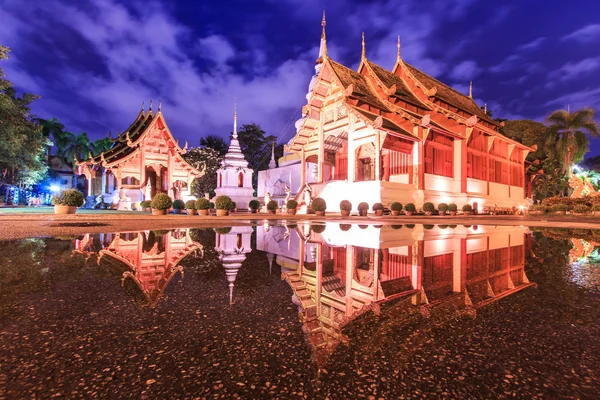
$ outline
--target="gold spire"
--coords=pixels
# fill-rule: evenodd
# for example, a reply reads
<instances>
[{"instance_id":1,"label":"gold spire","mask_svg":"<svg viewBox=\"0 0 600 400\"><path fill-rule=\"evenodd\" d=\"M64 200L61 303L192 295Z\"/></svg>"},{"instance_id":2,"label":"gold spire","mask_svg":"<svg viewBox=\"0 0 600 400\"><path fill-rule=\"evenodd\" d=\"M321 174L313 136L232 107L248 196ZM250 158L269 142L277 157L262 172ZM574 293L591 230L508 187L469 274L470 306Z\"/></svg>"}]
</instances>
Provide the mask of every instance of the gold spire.
<instances>
[{"instance_id":1,"label":"gold spire","mask_svg":"<svg viewBox=\"0 0 600 400\"><path fill-rule=\"evenodd\" d=\"M361 60L366 60L366 54L365 39L364 30L362 33L362 51Z\"/></svg>"},{"instance_id":2,"label":"gold spire","mask_svg":"<svg viewBox=\"0 0 600 400\"><path fill-rule=\"evenodd\" d=\"M487 103L484 103L484 112L487 116Z\"/></svg>"},{"instance_id":3,"label":"gold spire","mask_svg":"<svg viewBox=\"0 0 600 400\"><path fill-rule=\"evenodd\" d=\"M472 86L472 81L470 81L469 92L469 96L470 98L474 97L472 95L473 84Z\"/></svg>"},{"instance_id":4,"label":"gold spire","mask_svg":"<svg viewBox=\"0 0 600 400\"><path fill-rule=\"evenodd\" d=\"M397 44L397 57L396 61L399 62L400 62L401 58L401 48L400 35L398 35Z\"/></svg>"},{"instance_id":5,"label":"gold spire","mask_svg":"<svg viewBox=\"0 0 600 400\"><path fill-rule=\"evenodd\" d=\"M149 112L152 112L152 99L150 99L149 110Z\"/></svg>"},{"instance_id":6,"label":"gold spire","mask_svg":"<svg viewBox=\"0 0 600 400\"><path fill-rule=\"evenodd\" d=\"M145 112L145 108L144 101L142 101L142 110L141 108L142 113Z\"/></svg>"},{"instance_id":7,"label":"gold spire","mask_svg":"<svg viewBox=\"0 0 600 400\"><path fill-rule=\"evenodd\" d=\"M322 57L325 58L326 58L327 54L326 37L325 25L326 26L325 10L323 10L322 23L321 22L322 28L322 33L321 37L323 48L323 52Z\"/></svg>"},{"instance_id":8,"label":"gold spire","mask_svg":"<svg viewBox=\"0 0 600 400\"><path fill-rule=\"evenodd\" d=\"M162 108L162 101L159 97L158 111L160 112Z\"/></svg>"}]
</instances>

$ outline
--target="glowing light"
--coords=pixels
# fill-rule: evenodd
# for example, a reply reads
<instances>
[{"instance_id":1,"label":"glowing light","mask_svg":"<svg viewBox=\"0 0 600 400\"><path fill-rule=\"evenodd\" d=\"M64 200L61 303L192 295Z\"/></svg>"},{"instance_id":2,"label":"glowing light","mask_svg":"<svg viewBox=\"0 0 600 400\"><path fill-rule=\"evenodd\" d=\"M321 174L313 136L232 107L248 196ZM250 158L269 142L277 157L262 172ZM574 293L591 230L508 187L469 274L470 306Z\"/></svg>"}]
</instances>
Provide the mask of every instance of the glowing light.
<instances>
[{"instance_id":1,"label":"glowing light","mask_svg":"<svg viewBox=\"0 0 600 400\"><path fill-rule=\"evenodd\" d=\"M58 185L54 184L53 183L50 187L51 192L55 193L59 191L60 189L60 187Z\"/></svg>"}]
</instances>

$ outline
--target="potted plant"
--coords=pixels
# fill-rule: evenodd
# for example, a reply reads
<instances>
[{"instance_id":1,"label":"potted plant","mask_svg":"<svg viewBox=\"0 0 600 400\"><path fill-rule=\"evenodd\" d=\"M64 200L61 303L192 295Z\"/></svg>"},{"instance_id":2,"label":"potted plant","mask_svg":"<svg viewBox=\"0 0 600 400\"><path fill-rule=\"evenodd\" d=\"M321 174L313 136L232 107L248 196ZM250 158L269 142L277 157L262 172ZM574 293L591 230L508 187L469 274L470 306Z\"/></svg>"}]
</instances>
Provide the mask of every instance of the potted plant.
<instances>
[{"instance_id":1,"label":"potted plant","mask_svg":"<svg viewBox=\"0 0 600 400\"><path fill-rule=\"evenodd\" d=\"M151 212L151 201L149 200L145 200L140 203L140 207L144 210L148 212Z\"/></svg>"},{"instance_id":2,"label":"potted plant","mask_svg":"<svg viewBox=\"0 0 600 400\"><path fill-rule=\"evenodd\" d=\"M564 204L562 204L558 203L560 204L555 204L550 207L550 210L553 214L558 215L565 215L567 210L567 206Z\"/></svg>"},{"instance_id":3,"label":"potted plant","mask_svg":"<svg viewBox=\"0 0 600 400\"><path fill-rule=\"evenodd\" d=\"M259 201L255 199L254 199L250 201L248 207L249 205L250 212L254 214L258 212L257 211L260 207L261 206Z\"/></svg>"},{"instance_id":4,"label":"potted plant","mask_svg":"<svg viewBox=\"0 0 600 400\"><path fill-rule=\"evenodd\" d=\"M209 210L211 207L211 203L205 198L200 198L196 200L196 202L195 207L198 213L198 215L204 216L208 216L209 214Z\"/></svg>"},{"instance_id":5,"label":"potted plant","mask_svg":"<svg viewBox=\"0 0 600 400\"><path fill-rule=\"evenodd\" d=\"M169 196L165 193L157 193L153 198L151 202L152 214L155 215L165 215L172 206L173 202Z\"/></svg>"},{"instance_id":6,"label":"potted plant","mask_svg":"<svg viewBox=\"0 0 600 400\"><path fill-rule=\"evenodd\" d=\"M416 207L413 203L409 203L404 206L405 214L405 215L410 216L412 216L416 211Z\"/></svg>"},{"instance_id":7,"label":"potted plant","mask_svg":"<svg viewBox=\"0 0 600 400\"><path fill-rule=\"evenodd\" d=\"M291 199L286 202L287 213L291 215L295 215L297 210L298 202L295 200Z\"/></svg>"},{"instance_id":8,"label":"potted plant","mask_svg":"<svg viewBox=\"0 0 600 400\"><path fill-rule=\"evenodd\" d=\"M592 209L593 211L593 215L596 216L600 216L600 204L595 204Z\"/></svg>"},{"instance_id":9,"label":"potted plant","mask_svg":"<svg viewBox=\"0 0 600 400\"><path fill-rule=\"evenodd\" d=\"M573 209L574 214L577 215L584 215L588 214L591 210L590 207L584 204L578 204L580 205L576 205Z\"/></svg>"},{"instance_id":10,"label":"potted plant","mask_svg":"<svg viewBox=\"0 0 600 400\"><path fill-rule=\"evenodd\" d=\"M343 217L347 217L349 216L352 209L352 205L350 201L346 200L342 200L340 203L340 208L341 216Z\"/></svg>"},{"instance_id":11,"label":"potted plant","mask_svg":"<svg viewBox=\"0 0 600 400\"><path fill-rule=\"evenodd\" d=\"M218 228L214 228L215 232L221 235L225 235L231 232L231 227L220 227Z\"/></svg>"},{"instance_id":12,"label":"potted plant","mask_svg":"<svg viewBox=\"0 0 600 400\"><path fill-rule=\"evenodd\" d=\"M402 228L402 225L391 225L391 228L394 230L398 230Z\"/></svg>"},{"instance_id":13,"label":"potted plant","mask_svg":"<svg viewBox=\"0 0 600 400\"><path fill-rule=\"evenodd\" d=\"M326 207L326 201L322 198L318 197L312 200L311 207L317 216L323 216L325 215Z\"/></svg>"},{"instance_id":14,"label":"potted plant","mask_svg":"<svg viewBox=\"0 0 600 400\"><path fill-rule=\"evenodd\" d=\"M188 200L185 204L185 208L187 212L187 215L195 215L196 213L196 211L195 207L196 201L194 200Z\"/></svg>"},{"instance_id":15,"label":"potted plant","mask_svg":"<svg viewBox=\"0 0 600 400\"><path fill-rule=\"evenodd\" d=\"M401 212L403 207L401 203L397 202L393 202L390 206L392 216L398 216L400 212Z\"/></svg>"},{"instance_id":16,"label":"potted plant","mask_svg":"<svg viewBox=\"0 0 600 400\"><path fill-rule=\"evenodd\" d=\"M358 210L359 216L367 216L369 206L368 203L364 202L360 202L358 206Z\"/></svg>"},{"instance_id":17,"label":"potted plant","mask_svg":"<svg viewBox=\"0 0 600 400\"><path fill-rule=\"evenodd\" d=\"M473 209L471 205L470 204L466 204L462 206L463 215L473 215Z\"/></svg>"},{"instance_id":18,"label":"potted plant","mask_svg":"<svg viewBox=\"0 0 600 400\"><path fill-rule=\"evenodd\" d=\"M226 216L228 215L232 205L232 201L230 197L225 195L220 195L222 196L218 196L215 200L216 214L218 216Z\"/></svg>"},{"instance_id":19,"label":"potted plant","mask_svg":"<svg viewBox=\"0 0 600 400\"><path fill-rule=\"evenodd\" d=\"M172 205L174 212L174 214L181 214L181 212L185 207L185 203L181 200L177 199L173 201L173 205Z\"/></svg>"},{"instance_id":20,"label":"potted plant","mask_svg":"<svg viewBox=\"0 0 600 400\"><path fill-rule=\"evenodd\" d=\"M83 193L75 189L63 189L59 194L55 194L52 198L52 203L54 206L54 213L62 215L67 214L75 214L77 207L81 207L84 203L85 199Z\"/></svg>"},{"instance_id":21,"label":"potted plant","mask_svg":"<svg viewBox=\"0 0 600 400\"><path fill-rule=\"evenodd\" d=\"M448 206L448 210L451 216L455 216L457 213L457 209L458 211L457 205L453 203L450 203Z\"/></svg>"},{"instance_id":22,"label":"potted plant","mask_svg":"<svg viewBox=\"0 0 600 400\"><path fill-rule=\"evenodd\" d=\"M443 216L445 215L449 208L448 204L442 202L442 203L439 204L438 207L439 214Z\"/></svg>"},{"instance_id":23,"label":"potted plant","mask_svg":"<svg viewBox=\"0 0 600 400\"><path fill-rule=\"evenodd\" d=\"M423 210L426 216L431 216L435 210L435 206L430 202L425 202L423 206Z\"/></svg>"},{"instance_id":24,"label":"potted plant","mask_svg":"<svg viewBox=\"0 0 600 400\"><path fill-rule=\"evenodd\" d=\"M278 201L272 200L267 203L266 207L269 213L274 214L276 214L276 212L279 207L277 202Z\"/></svg>"},{"instance_id":25,"label":"potted plant","mask_svg":"<svg viewBox=\"0 0 600 400\"><path fill-rule=\"evenodd\" d=\"M314 233L320 234L324 232L326 227L326 225L322 224L318 224L320 225L313 225L311 226Z\"/></svg>"},{"instance_id":26,"label":"potted plant","mask_svg":"<svg viewBox=\"0 0 600 400\"><path fill-rule=\"evenodd\" d=\"M372 207L372 209L375 213L376 216L382 216L383 214L384 208L382 203L374 203Z\"/></svg>"},{"instance_id":27,"label":"potted plant","mask_svg":"<svg viewBox=\"0 0 600 400\"><path fill-rule=\"evenodd\" d=\"M229 212L233 212L237 211L237 206L236 202L232 201L231 204Z\"/></svg>"}]
</instances>

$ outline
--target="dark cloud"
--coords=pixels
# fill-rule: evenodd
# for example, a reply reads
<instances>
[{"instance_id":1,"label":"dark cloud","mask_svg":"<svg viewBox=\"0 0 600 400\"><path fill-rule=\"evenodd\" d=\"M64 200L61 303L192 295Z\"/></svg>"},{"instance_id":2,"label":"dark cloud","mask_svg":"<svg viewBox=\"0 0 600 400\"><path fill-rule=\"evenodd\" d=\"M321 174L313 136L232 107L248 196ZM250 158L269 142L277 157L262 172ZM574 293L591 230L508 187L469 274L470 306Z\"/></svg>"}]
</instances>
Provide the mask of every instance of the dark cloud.
<instances>
[{"instance_id":1,"label":"dark cloud","mask_svg":"<svg viewBox=\"0 0 600 400\"><path fill-rule=\"evenodd\" d=\"M594 21L600 10L597 0L580 0L587 13L570 12L560 0L545 0L543 14L535 1L508 0L498 4L482 0L405 0L357 0L351 1L297 0L172 2L155 0L92 0L85 2L50 0L35 2L4 0L0 9L0 43L14 49L10 59L2 66L19 90L27 90L42 95L33 110L42 117L58 117L73 131L86 131L94 138L127 127L139 110L143 101L163 99L163 108L172 131L181 139L196 145L200 136L215 134L225 137L231 129L233 101L237 98L240 123L256 122L283 141L293 135L293 121L299 117L318 50L322 9L326 7L329 56L355 69L360 61L361 32L365 30L368 58L389 69L395 62L397 35L402 39L402 58L465 93L473 79L475 100L491 109L496 117L542 119L556 108L590 106L600 110L598 60L589 47L600 40L600 26Z\"/></svg>"}]
</instances>

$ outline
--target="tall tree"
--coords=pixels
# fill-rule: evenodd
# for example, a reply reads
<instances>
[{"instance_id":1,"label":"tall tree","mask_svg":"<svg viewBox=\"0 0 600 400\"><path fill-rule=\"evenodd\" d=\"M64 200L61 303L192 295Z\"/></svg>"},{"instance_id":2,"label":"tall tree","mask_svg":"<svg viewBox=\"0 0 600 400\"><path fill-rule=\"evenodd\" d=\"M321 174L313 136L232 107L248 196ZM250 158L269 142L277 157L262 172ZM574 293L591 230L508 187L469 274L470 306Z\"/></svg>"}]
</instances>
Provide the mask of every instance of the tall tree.
<instances>
[{"instance_id":1,"label":"tall tree","mask_svg":"<svg viewBox=\"0 0 600 400\"><path fill-rule=\"evenodd\" d=\"M201 147L210 148L214 149L222 156L226 154L228 150L228 146L225 140L219 136L213 135L208 135L208 136L201 138L199 143Z\"/></svg>"},{"instance_id":2,"label":"tall tree","mask_svg":"<svg viewBox=\"0 0 600 400\"><path fill-rule=\"evenodd\" d=\"M224 157L212 148L208 147L203 148L197 147L189 150L183 156L185 160L197 169L203 172L203 176L197 178L192 182L191 189L193 195L199 197L204 197L205 193L209 193L210 197L215 196L215 189L217 186L217 171L221 166L221 162Z\"/></svg>"},{"instance_id":3,"label":"tall tree","mask_svg":"<svg viewBox=\"0 0 600 400\"><path fill-rule=\"evenodd\" d=\"M22 97L18 97L11 82L5 78L4 72L0 67L0 183L14 184L23 187L29 187L40 181L45 175L47 170L46 151L49 141L42 133L41 127L33 122L30 105L38 96L31 94L23 94ZM9 48L0 46L0 61L8 58Z\"/></svg>"},{"instance_id":4,"label":"tall tree","mask_svg":"<svg viewBox=\"0 0 600 400\"><path fill-rule=\"evenodd\" d=\"M254 169L253 180L253 187L257 189L258 176L257 172L268 168L269 163L271 156L271 146L275 144L277 137L270 135L266 135L266 132L258 125L254 123L242 125L238 132L238 137L241 149L249 164L249 168ZM276 148L276 156L282 152L282 148Z\"/></svg>"},{"instance_id":5,"label":"tall tree","mask_svg":"<svg viewBox=\"0 0 600 400\"><path fill-rule=\"evenodd\" d=\"M93 146L87 134L85 132L73 137L75 138L69 143L64 150L64 156L67 162L72 163L73 167L77 161L85 160L89 158L89 154L93 152Z\"/></svg>"},{"instance_id":6,"label":"tall tree","mask_svg":"<svg viewBox=\"0 0 600 400\"><path fill-rule=\"evenodd\" d=\"M34 121L37 124L41 126L41 131L45 138L53 138L55 146L57 142L62 137L65 127L58 119L54 117L48 120L40 118L35 118ZM60 150L56 152L60 155Z\"/></svg>"},{"instance_id":7,"label":"tall tree","mask_svg":"<svg viewBox=\"0 0 600 400\"><path fill-rule=\"evenodd\" d=\"M562 158L563 164L562 172L570 172L573 164L583 159L585 154L589 148L589 143L588 134L592 137L598 137L600 133L598 125L594 120L594 111L590 108L585 108L572 112L569 110L557 110L550 115L547 120L551 124L549 127L549 134L546 142L556 153L557 157Z\"/></svg>"},{"instance_id":8,"label":"tall tree","mask_svg":"<svg viewBox=\"0 0 600 400\"><path fill-rule=\"evenodd\" d=\"M92 146L93 148L93 155L96 156L103 152L107 151L111 148L113 143L109 137L99 139L93 142Z\"/></svg>"}]
</instances>

